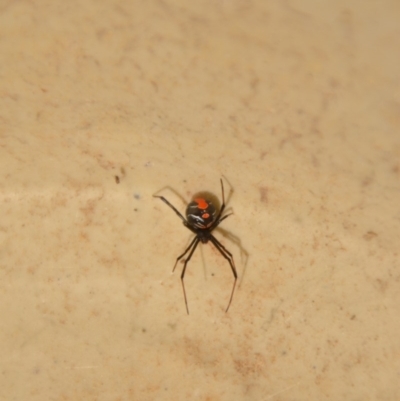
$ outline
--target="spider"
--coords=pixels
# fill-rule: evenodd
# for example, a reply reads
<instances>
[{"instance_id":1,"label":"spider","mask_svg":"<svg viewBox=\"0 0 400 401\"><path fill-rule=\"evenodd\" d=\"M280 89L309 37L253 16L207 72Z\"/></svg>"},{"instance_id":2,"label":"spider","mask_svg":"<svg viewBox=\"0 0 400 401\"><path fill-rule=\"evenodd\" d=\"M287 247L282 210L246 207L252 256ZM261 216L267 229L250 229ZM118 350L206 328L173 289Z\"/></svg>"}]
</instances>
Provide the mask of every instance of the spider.
<instances>
[{"instance_id":1,"label":"spider","mask_svg":"<svg viewBox=\"0 0 400 401\"><path fill-rule=\"evenodd\" d=\"M211 200L200 197L194 199L188 205L186 211L186 219L164 196L153 195L154 197L159 198L171 208L178 216L182 221L184 226L194 233L195 236L186 249L181 255L177 257L173 270L173 273L178 263L184 256L188 254L185 260L181 275L181 279L185 302L187 312L189 315L189 310L185 288L184 279L187 266L200 241L205 245L209 240L224 258L229 262L234 278L234 283L228 305L225 312L228 311L232 301L237 280L237 273L232 254L213 236L212 231L217 228L222 221L233 213L222 216L225 206L224 188L222 179L220 178L222 195L222 204L218 213Z\"/></svg>"}]
</instances>

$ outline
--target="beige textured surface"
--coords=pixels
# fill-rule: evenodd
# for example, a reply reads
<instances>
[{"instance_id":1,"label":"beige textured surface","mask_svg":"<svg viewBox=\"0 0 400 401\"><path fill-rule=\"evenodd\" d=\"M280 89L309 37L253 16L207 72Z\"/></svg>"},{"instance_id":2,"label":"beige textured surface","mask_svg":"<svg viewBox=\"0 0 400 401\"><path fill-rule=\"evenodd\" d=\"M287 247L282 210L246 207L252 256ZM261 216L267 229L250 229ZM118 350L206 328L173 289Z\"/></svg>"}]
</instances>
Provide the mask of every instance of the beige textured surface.
<instances>
[{"instance_id":1,"label":"beige textured surface","mask_svg":"<svg viewBox=\"0 0 400 401\"><path fill-rule=\"evenodd\" d=\"M0 5L0 202L2 214L0 225L0 400L288 400L399 400L400 348L400 255L400 6L398 1L364 2L281 1L53 1L3 1ZM189 266L186 283L191 315L186 315L178 272L170 274L175 258L184 248L191 235L169 209L151 195L159 191L184 212L184 200L201 189L220 195L219 178L223 173L233 188L228 202L235 214L225 221L216 236L234 253L241 282L228 315L224 313L233 279L226 261L208 245L198 250ZM247 252L247 265L240 257Z\"/></svg>"}]
</instances>

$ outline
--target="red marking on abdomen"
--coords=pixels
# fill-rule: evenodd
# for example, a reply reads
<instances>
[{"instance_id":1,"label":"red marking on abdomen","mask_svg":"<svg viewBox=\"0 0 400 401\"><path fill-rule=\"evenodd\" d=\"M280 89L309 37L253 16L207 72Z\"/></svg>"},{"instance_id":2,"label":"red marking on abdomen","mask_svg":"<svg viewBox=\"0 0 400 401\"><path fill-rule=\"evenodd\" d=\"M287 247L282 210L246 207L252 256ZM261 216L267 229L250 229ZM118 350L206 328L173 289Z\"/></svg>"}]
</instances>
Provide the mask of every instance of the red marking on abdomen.
<instances>
[{"instance_id":1,"label":"red marking on abdomen","mask_svg":"<svg viewBox=\"0 0 400 401\"><path fill-rule=\"evenodd\" d=\"M207 209L209 205L207 201L205 199L201 198L197 198L193 200L196 202L199 209Z\"/></svg>"}]
</instances>

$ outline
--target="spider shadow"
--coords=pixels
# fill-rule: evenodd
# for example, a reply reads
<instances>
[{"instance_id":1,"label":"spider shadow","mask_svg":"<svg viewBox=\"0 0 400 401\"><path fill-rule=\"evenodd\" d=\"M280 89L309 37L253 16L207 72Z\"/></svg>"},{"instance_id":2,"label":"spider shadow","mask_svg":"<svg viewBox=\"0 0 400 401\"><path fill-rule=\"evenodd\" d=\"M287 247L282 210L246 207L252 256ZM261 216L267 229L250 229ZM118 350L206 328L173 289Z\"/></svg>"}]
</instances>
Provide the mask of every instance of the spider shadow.
<instances>
[{"instance_id":1,"label":"spider shadow","mask_svg":"<svg viewBox=\"0 0 400 401\"><path fill-rule=\"evenodd\" d=\"M242 270L242 274L238 278L238 287L240 287L246 270L249 257L249 253L243 246L240 238L234 234L225 229L219 226L214 230L219 233L225 238L226 238L235 245L240 251L241 264ZM226 176L222 175L222 178L227 182L229 187L229 191L225 199L225 204L229 205L231 199L235 191L231 183ZM230 214L234 215L233 207L229 207L225 209L224 215L230 215Z\"/></svg>"},{"instance_id":2,"label":"spider shadow","mask_svg":"<svg viewBox=\"0 0 400 401\"><path fill-rule=\"evenodd\" d=\"M230 200L232 197L234 193L234 189L232 185L228 179L223 175L222 174L222 178L228 183L229 187L229 192L225 200L225 203L228 204L229 204Z\"/></svg>"},{"instance_id":3,"label":"spider shadow","mask_svg":"<svg viewBox=\"0 0 400 401\"><path fill-rule=\"evenodd\" d=\"M155 196L159 196L163 191L167 190L171 192L178 198L182 201L182 204L187 204L187 202L184 197L173 188L171 186L167 185L162 188L152 195Z\"/></svg>"},{"instance_id":4,"label":"spider shadow","mask_svg":"<svg viewBox=\"0 0 400 401\"><path fill-rule=\"evenodd\" d=\"M238 277L238 287L240 287L242 283L246 269L247 269L247 265L249 258L249 254L247 250L243 247L242 242L240 238L234 234L219 226L215 229L215 231L220 233L224 238L226 238L236 246L240 251L240 257L242 270L242 274Z\"/></svg>"}]
</instances>

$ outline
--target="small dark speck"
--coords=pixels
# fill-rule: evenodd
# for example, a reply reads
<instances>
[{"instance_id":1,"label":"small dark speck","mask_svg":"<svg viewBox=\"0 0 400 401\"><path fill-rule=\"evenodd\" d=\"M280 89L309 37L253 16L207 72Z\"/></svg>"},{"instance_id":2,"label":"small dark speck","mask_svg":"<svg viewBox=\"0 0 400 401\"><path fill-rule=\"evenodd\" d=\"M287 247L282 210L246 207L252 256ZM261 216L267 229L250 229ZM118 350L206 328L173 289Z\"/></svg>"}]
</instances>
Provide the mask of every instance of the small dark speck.
<instances>
[{"instance_id":1,"label":"small dark speck","mask_svg":"<svg viewBox=\"0 0 400 401\"><path fill-rule=\"evenodd\" d=\"M142 328L142 332L145 333L146 333L147 329L146 331L146 328Z\"/></svg>"},{"instance_id":2,"label":"small dark speck","mask_svg":"<svg viewBox=\"0 0 400 401\"><path fill-rule=\"evenodd\" d=\"M115 181L118 185L120 183L120 179L118 175L115 175Z\"/></svg>"},{"instance_id":3,"label":"small dark speck","mask_svg":"<svg viewBox=\"0 0 400 401\"><path fill-rule=\"evenodd\" d=\"M351 318L351 320L355 320L356 319L356 315L352 315Z\"/></svg>"},{"instance_id":4,"label":"small dark speck","mask_svg":"<svg viewBox=\"0 0 400 401\"><path fill-rule=\"evenodd\" d=\"M136 208L133 210L136 212L139 210Z\"/></svg>"},{"instance_id":5,"label":"small dark speck","mask_svg":"<svg viewBox=\"0 0 400 401\"><path fill-rule=\"evenodd\" d=\"M140 194L136 193L135 192L134 197L135 199L139 200L141 198Z\"/></svg>"}]
</instances>

